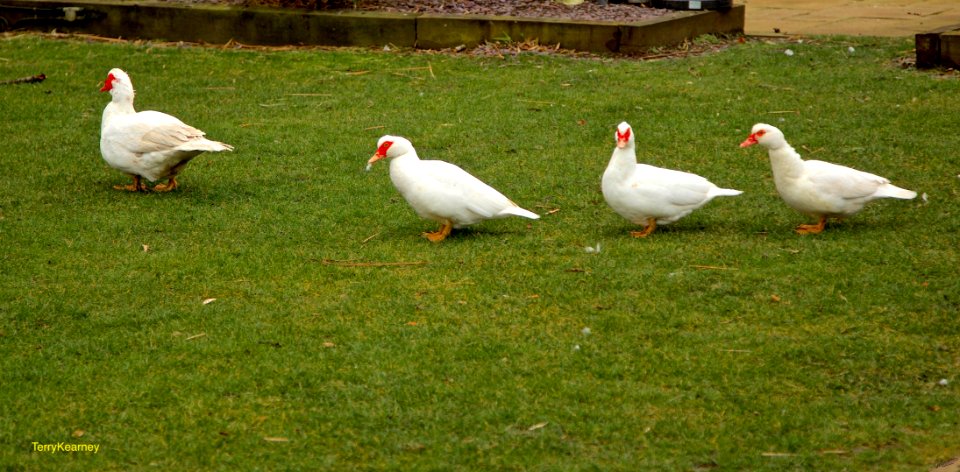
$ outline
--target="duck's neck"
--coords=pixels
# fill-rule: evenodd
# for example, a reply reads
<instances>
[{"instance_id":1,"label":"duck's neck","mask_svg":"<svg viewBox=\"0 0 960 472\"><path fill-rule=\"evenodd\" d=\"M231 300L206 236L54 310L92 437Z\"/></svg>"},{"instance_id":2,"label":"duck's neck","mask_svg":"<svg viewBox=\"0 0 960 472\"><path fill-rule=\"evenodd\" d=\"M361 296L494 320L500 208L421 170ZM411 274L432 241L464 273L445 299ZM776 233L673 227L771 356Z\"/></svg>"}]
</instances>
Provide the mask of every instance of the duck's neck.
<instances>
[{"instance_id":1,"label":"duck's neck","mask_svg":"<svg viewBox=\"0 0 960 472\"><path fill-rule=\"evenodd\" d=\"M415 150L411 150L397 157L391 159L391 165L392 167L395 163L400 166L406 165L410 163L416 162L420 160Z\"/></svg>"},{"instance_id":2,"label":"duck's neck","mask_svg":"<svg viewBox=\"0 0 960 472\"><path fill-rule=\"evenodd\" d=\"M134 98L133 93L119 93L112 96L111 102L107 104L103 112L101 126L101 130L103 130L111 119L117 116L136 114L133 104Z\"/></svg>"},{"instance_id":3,"label":"duck's neck","mask_svg":"<svg viewBox=\"0 0 960 472\"><path fill-rule=\"evenodd\" d=\"M405 198L415 192L418 185L418 178L422 176L416 164L421 162L415 151L411 151L394 158L390 158L389 174L392 182L397 189Z\"/></svg>"},{"instance_id":4,"label":"duck's neck","mask_svg":"<svg viewBox=\"0 0 960 472\"><path fill-rule=\"evenodd\" d=\"M631 147L622 148L617 148L615 149L608 164L607 171L612 174L625 177L631 175L636 168L637 161L636 158L635 148Z\"/></svg>"},{"instance_id":5,"label":"duck's neck","mask_svg":"<svg viewBox=\"0 0 960 472\"><path fill-rule=\"evenodd\" d=\"M794 148L784 141L783 145L776 148L772 148L768 150L768 154L775 179L795 178L803 173L803 161L800 155L796 152Z\"/></svg>"}]
</instances>

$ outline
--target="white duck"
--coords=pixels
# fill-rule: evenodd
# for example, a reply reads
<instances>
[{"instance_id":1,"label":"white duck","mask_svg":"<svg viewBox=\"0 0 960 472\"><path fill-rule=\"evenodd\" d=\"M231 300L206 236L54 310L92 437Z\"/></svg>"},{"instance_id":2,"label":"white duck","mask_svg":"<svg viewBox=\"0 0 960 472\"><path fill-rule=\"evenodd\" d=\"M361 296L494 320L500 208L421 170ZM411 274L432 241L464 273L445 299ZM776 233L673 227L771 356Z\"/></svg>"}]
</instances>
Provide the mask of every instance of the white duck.
<instances>
[{"instance_id":1,"label":"white duck","mask_svg":"<svg viewBox=\"0 0 960 472\"><path fill-rule=\"evenodd\" d=\"M110 91L112 99L105 108L102 116L100 149L104 160L113 168L128 174L134 179L133 184L113 187L119 190L146 191L148 186L140 180L144 178L153 181L166 178L169 183L156 185L153 190L161 192L174 190L178 185L176 177L192 158L203 152L230 151L232 146L204 138L205 133L184 123L175 117L156 111L136 112L133 105L135 93L129 76L122 70L115 68L110 71L100 92Z\"/></svg>"},{"instance_id":2,"label":"white duck","mask_svg":"<svg viewBox=\"0 0 960 472\"><path fill-rule=\"evenodd\" d=\"M420 217L440 222L441 226L438 231L423 233L431 242L439 242L446 238L453 228L459 228L485 220L513 216L538 219L539 215L520 207L496 190L455 165L440 160L420 160L410 141L402 137L385 135L379 139L377 152L368 160L367 171L377 161L386 157L390 158L390 176L393 184Z\"/></svg>"},{"instance_id":3,"label":"white duck","mask_svg":"<svg viewBox=\"0 0 960 472\"><path fill-rule=\"evenodd\" d=\"M888 179L847 167L817 160L802 160L800 155L788 144L782 132L777 127L760 123L754 125L748 137L739 147L747 147L758 143L768 150L776 188L781 197L790 207L819 219L818 224L802 224L795 229L798 234L816 234L823 231L828 218L841 218L851 216L861 210L867 202L881 198L914 199L917 193L892 185Z\"/></svg>"},{"instance_id":4,"label":"white duck","mask_svg":"<svg viewBox=\"0 0 960 472\"><path fill-rule=\"evenodd\" d=\"M718 187L704 178L694 174L637 163L634 136L630 124L623 122L618 127L616 133L616 147L602 178L602 192L608 204L614 211L633 223L646 226L643 230L630 232L633 237L644 237L653 232L657 224L669 224L686 216L718 196L739 196L741 191Z\"/></svg>"}]
</instances>

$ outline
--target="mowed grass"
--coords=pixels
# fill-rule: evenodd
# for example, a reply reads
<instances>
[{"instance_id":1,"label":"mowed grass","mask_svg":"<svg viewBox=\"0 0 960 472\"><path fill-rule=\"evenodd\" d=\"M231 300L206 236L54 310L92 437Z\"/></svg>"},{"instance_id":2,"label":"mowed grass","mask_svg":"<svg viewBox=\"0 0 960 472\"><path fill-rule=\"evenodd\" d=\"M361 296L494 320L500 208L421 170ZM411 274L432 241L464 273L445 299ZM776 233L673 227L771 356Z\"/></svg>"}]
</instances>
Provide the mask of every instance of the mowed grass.
<instances>
[{"instance_id":1,"label":"mowed grass","mask_svg":"<svg viewBox=\"0 0 960 472\"><path fill-rule=\"evenodd\" d=\"M0 75L4 79L47 73L43 84L0 86L2 184L0 198L0 464L11 470L299 470L320 469L749 470L921 470L960 454L958 218L960 189L960 82L953 76L899 69L894 59L911 54L910 40L823 38L797 43L750 41L708 55L652 62L525 55L500 58L357 50L251 51L49 40L27 35L0 39ZM97 91L112 66L128 70L138 93L136 107L166 111L236 147L236 152L199 156L180 176L181 189L168 194L128 194L111 189L129 178L108 168L99 155L100 113L110 97ZM818 236L797 236L791 228L809 220L778 200L764 150L737 148L755 122L774 123L802 154L878 173L929 198L880 202ZM419 235L436 224L419 219L393 189L385 162L362 172L381 134L410 137L422 157L454 161L544 218L488 221L433 245ZM721 199L643 240L628 237L632 226L608 209L598 187L622 120L634 125L641 161L702 174L721 186L746 191L741 197ZM34 443L99 444L99 453L37 453Z\"/></svg>"}]
</instances>

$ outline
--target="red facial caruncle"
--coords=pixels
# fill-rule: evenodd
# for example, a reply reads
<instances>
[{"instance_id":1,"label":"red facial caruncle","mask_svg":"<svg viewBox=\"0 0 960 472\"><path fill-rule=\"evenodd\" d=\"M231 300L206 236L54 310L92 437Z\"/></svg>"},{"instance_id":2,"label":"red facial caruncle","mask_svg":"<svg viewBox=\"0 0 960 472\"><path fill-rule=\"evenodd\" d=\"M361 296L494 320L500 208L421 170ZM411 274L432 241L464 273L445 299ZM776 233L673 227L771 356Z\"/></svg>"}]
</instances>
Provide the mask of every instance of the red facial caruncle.
<instances>
[{"instance_id":1,"label":"red facial caruncle","mask_svg":"<svg viewBox=\"0 0 960 472\"><path fill-rule=\"evenodd\" d=\"M765 135L766 131L767 130L761 129L756 132L749 135L747 139L743 141L740 145L741 148L746 147L757 144L759 138Z\"/></svg>"},{"instance_id":2,"label":"red facial caruncle","mask_svg":"<svg viewBox=\"0 0 960 472\"><path fill-rule=\"evenodd\" d=\"M379 147L376 152L376 156L377 155L384 157L385 157L388 150L393 144L393 141L384 141Z\"/></svg>"},{"instance_id":3,"label":"red facial caruncle","mask_svg":"<svg viewBox=\"0 0 960 472\"><path fill-rule=\"evenodd\" d=\"M111 90L113 87L113 83L116 79L114 75L111 72L107 77L103 86L100 90L100 92L105 92Z\"/></svg>"},{"instance_id":4,"label":"red facial caruncle","mask_svg":"<svg viewBox=\"0 0 960 472\"><path fill-rule=\"evenodd\" d=\"M367 166L368 171L373 163L381 159L385 158L388 150L395 142L387 140L382 143L378 148L376 152L368 161Z\"/></svg>"},{"instance_id":5,"label":"red facial caruncle","mask_svg":"<svg viewBox=\"0 0 960 472\"><path fill-rule=\"evenodd\" d=\"M617 141L617 148L624 148L629 141L631 134L631 129L627 128L625 132L621 133L619 128L616 133Z\"/></svg>"}]
</instances>

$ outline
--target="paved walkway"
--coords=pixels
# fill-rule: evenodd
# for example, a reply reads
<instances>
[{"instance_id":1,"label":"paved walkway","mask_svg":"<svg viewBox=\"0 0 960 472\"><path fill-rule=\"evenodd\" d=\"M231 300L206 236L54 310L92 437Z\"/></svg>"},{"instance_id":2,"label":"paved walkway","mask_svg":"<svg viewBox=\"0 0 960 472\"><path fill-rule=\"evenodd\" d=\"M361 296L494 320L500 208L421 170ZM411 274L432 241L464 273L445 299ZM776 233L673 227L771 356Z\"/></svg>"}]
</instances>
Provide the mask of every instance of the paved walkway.
<instances>
[{"instance_id":1,"label":"paved walkway","mask_svg":"<svg viewBox=\"0 0 960 472\"><path fill-rule=\"evenodd\" d=\"M751 35L774 35L778 29L781 34L793 35L814 34L831 34L875 36L909 36L947 26L956 25L960 30L960 0L735 0L746 5L745 32Z\"/></svg>"}]
</instances>

